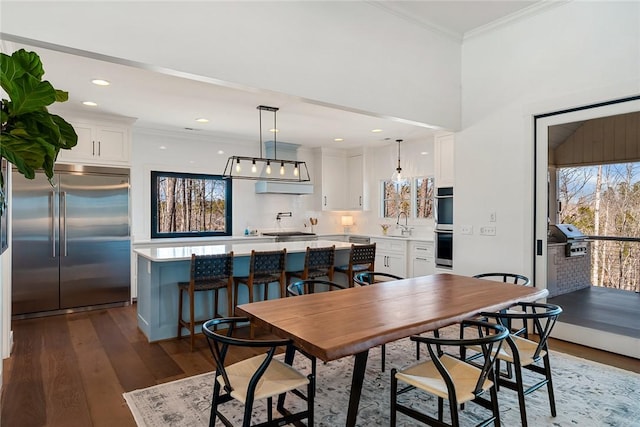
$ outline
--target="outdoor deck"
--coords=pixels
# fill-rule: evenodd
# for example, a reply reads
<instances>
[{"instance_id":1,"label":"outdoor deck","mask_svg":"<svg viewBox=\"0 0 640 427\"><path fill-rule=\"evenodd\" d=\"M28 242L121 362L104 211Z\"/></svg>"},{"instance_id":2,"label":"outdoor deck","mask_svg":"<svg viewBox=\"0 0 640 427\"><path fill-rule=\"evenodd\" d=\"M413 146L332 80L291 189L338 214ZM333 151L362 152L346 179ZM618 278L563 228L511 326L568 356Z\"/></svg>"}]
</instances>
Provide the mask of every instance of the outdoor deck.
<instances>
[{"instance_id":1,"label":"outdoor deck","mask_svg":"<svg viewBox=\"0 0 640 427\"><path fill-rule=\"evenodd\" d=\"M548 299L547 302L559 305L563 308L563 312L558 321L564 323L573 324L593 329L635 338L640 338L640 293L609 288L591 286L587 288Z\"/></svg>"}]
</instances>

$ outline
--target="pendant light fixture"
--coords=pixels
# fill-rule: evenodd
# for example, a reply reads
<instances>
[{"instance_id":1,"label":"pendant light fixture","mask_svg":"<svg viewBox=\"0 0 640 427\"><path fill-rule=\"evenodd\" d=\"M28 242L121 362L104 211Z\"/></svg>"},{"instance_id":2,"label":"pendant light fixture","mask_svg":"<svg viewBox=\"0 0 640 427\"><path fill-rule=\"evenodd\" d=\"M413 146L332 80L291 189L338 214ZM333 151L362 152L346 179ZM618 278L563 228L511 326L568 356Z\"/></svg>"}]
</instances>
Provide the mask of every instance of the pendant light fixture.
<instances>
[{"instance_id":1,"label":"pendant light fixture","mask_svg":"<svg viewBox=\"0 0 640 427\"><path fill-rule=\"evenodd\" d=\"M392 181L397 185L401 185L405 183L406 183L406 179L402 175L401 161L400 154L400 144L403 140L401 139L395 140L398 144L398 154L397 167L393 174L392 175Z\"/></svg>"},{"instance_id":2,"label":"pendant light fixture","mask_svg":"<svg viewBox=\"0 0 640 427\"><path fill-rule=\"evenodd\" d=\"M261 105L257 107L259 111L260 137L259 141L260 149L260 157L234 156L229 157L223 174L223 178L230 179L244 179L264 181L297 182L306 182L310 181L310 176L305 161L293 160L277 159L277 141L276 137L277 121L276 116L279 108ZM274 134L273 147L273 158L263 158L262 120L262 111L269 111L273 113L274 120L273 123ZM275 167L279 166L278 171L273 171L271 163L273 162Z\"/></svg>"}]
</instances>

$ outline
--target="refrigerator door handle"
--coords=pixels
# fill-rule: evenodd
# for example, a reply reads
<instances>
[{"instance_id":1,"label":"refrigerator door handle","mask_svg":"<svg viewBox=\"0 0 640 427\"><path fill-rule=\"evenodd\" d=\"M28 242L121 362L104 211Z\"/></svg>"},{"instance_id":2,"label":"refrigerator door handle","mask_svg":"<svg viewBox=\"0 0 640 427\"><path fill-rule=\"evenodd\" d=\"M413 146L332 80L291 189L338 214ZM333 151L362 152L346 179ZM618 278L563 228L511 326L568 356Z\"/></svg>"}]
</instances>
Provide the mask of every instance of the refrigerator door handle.
<instances>
[{"instance_id":1,"label":"refrigerator door handle","mask_svg":"<svg viewBox=\"0 0 640 427\"><path fill-rule=\"evenodd\" d=\"M55 209L55 191L52 190L50 194L50 205L49 205L51 224L51 232L52 254L52 258L56 258L57 254L56 253L56 233L54 209Z\"/></svg>"},{"instance_id":2,"label":"refrigerator door handle","mask_svg":"<svg viewBox=\"0 0 640 427\"><path fill-rule=\"evenodd\" d=\"M63 241L63 245L62 256L67 257L67 228L66 223L67 213L66 192L64 191L60 192L61 198L60 202L61 202L62 221L61 222L61 234Z\"/></svg>"}]
</instances>

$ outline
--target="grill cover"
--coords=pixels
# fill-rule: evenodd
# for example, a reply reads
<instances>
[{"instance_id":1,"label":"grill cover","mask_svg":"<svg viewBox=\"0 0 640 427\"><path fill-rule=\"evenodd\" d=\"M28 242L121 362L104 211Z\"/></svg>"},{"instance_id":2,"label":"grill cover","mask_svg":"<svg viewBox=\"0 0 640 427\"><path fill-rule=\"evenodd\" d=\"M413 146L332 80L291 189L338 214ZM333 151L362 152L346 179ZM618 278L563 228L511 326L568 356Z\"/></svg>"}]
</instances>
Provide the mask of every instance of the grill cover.
<instances>
[{"instance_id":1,"label":"grill cover","mask_svg":"<svg viewBox=\"0 0 640 427\"><path fill-rule=\"evenodd\" d=\"M586 239L586 236L575 226L571 224L557 224L553 225L550 225L550 233L554 240L558 242L565 242L569 241L582 240Z\"/></svg>"}]
</instances>

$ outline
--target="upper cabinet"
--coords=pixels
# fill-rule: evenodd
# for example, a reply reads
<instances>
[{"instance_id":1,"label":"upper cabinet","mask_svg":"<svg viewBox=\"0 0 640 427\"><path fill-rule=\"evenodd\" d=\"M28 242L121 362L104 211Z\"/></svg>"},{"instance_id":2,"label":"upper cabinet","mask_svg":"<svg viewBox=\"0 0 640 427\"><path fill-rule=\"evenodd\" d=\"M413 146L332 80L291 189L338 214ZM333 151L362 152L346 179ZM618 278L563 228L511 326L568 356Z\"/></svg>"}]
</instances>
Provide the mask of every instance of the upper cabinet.
<instances>
[{"instance_id":1,"label":"upper cabinet","mask_svg":"<svg viewBox=\"0 0 640 427\"><path fill-rule=\"evenodd\" d=\"M349 155L346 151L322 148L318 151L316 159L319 165L320 177L316 176L315 182L321 184L315 193L319 195L319 209L324 211L359 210L366 210L367 206L365 194L364 165L364 154Z\"/></svg>"},{"instance_id":2,"label":"upper cabinet","mask_svg":"<svg viewBox=\"0 0 640 427\"><path fill-rule=\"evenodd\" d=\"M130 162L131 142L131 122L127 121L122 123L116 122L103 122L84 120L77 120L69 119L70 123L74 128L78 136L78 144L70 150L60 150L57 161L61 163L75 163L101 165L128 166Z\"/></svg>"},{"instance_id":3,"label":"upper cabinet","mask_svg":"<svg viewBox=\"0 0 640 427\"><path fill-rule=\"evenodd\" d=\"M434 141L435 167L435 183L436 187L450 187L454 186L454 133L443 133L436 136Z\"/></svg>"}]
</instances>

